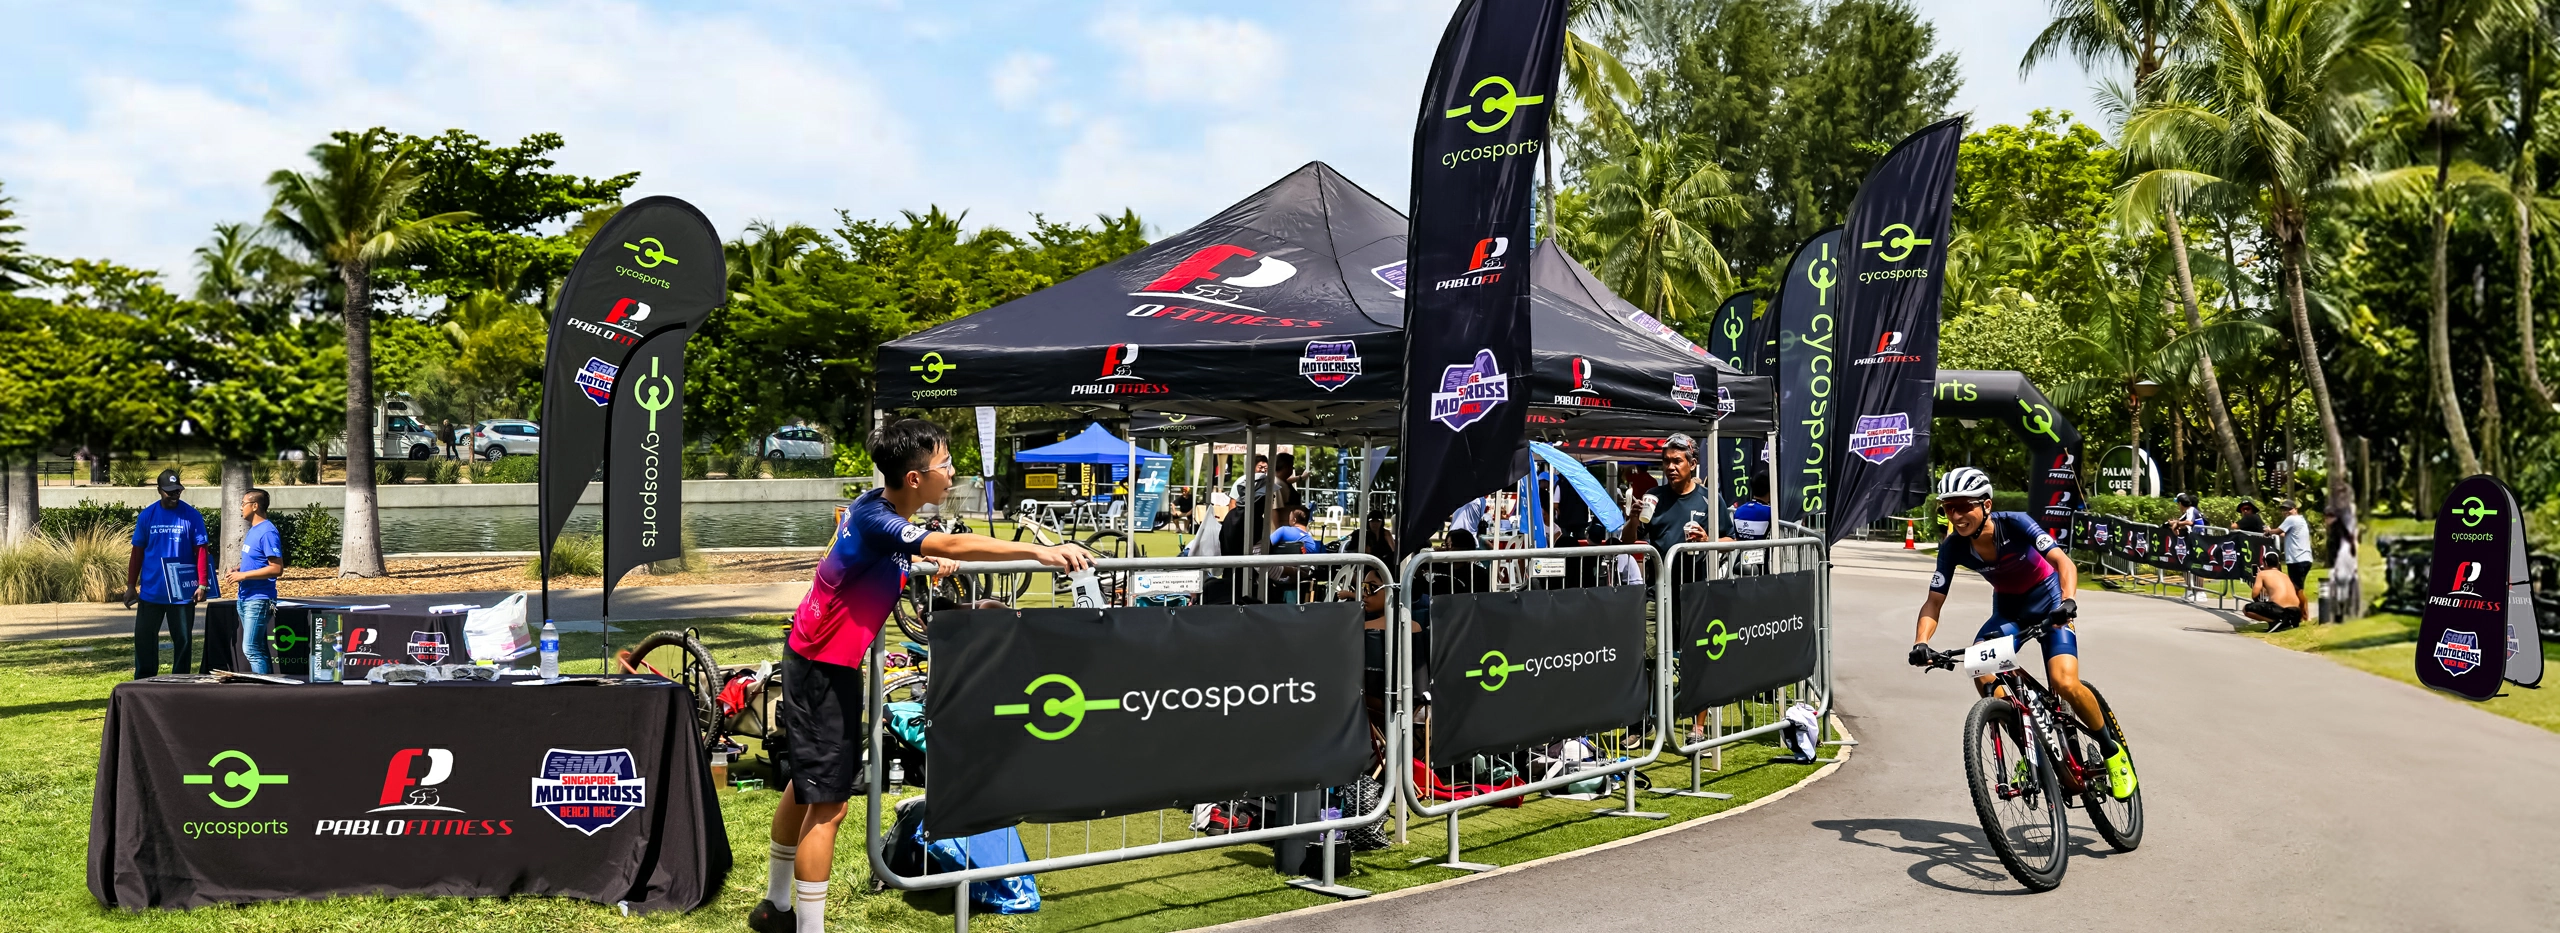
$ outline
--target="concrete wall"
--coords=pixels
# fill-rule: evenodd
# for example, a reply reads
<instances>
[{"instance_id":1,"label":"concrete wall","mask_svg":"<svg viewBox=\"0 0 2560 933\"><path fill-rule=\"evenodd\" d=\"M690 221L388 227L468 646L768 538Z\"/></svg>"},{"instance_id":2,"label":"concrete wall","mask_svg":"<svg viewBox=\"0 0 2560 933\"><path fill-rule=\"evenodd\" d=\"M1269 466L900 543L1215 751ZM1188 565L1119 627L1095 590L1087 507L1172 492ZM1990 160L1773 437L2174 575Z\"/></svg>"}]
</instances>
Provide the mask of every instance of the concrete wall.
<instances>
[{"instance_id":1,"label":"concrete wall","mask_svg":"<svg viewBox=\"0 0 2560 933\"><path fill-rule=\"evenodd\" d=\"M536 485L531 483L385 485L377 487L380 508L478 507L531 507L537 504ZM841 500L847 479L840 478L801 479L688 480L682 485L685 503L799 502ZM41 507L70 507L84 500L141 507L159 499L155 490L147 487L90 487L40 486L39 499ZM268 487L275 511L297 510L315 502L325 508L343 508L344 488L336 485ZM190 486L181 497L201 510L215 508L221 492L218 487ZM591 483L580 500L584 505L601 503L602 483ZM868 485L867 478L849 481Z\"/></svg>"}]
</instances>

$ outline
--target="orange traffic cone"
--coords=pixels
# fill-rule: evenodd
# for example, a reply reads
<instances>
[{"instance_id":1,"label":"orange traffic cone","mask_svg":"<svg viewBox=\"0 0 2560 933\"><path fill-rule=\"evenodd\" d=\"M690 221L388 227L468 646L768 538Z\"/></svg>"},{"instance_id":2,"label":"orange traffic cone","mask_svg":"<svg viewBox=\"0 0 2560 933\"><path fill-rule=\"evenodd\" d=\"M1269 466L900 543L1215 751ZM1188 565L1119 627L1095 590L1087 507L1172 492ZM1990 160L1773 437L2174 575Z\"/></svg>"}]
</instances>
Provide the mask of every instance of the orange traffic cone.
<instances>
[{"instance_id":1,"label":"orange traffic cone","mask_svg":"<svg viewBox=\"0 0 2560 933\"><path fill-rule=\"evenodd\" d=\"M1916 550L1916 544L1913 530L1915 523L1906 519L1905 526L1905 538L1902 547L1906 550Z\"/></svg>"}]
</instances>

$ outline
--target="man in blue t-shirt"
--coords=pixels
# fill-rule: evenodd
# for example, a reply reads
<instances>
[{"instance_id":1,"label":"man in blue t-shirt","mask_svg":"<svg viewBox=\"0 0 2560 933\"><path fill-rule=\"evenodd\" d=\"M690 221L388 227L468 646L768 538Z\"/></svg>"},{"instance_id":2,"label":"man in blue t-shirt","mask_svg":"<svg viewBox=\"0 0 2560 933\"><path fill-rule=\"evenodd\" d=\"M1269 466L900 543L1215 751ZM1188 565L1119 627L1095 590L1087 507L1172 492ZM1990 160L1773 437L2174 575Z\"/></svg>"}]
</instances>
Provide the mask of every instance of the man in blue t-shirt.
<instances>
[{"instance_id":1,"label":"man in blue t-shirt","mask_svg":"<svg viewBox=\"0 0 2560 933\"><path fill-rule=\"evenodd\" d=\"M266 490L253 488L244 494L238 506L245 524L239 568L223 573L222 580L234 586L240 627L242 655L254 673L271 674L271 661L266 651L268 629L273 619L277 597L277 582L284 568L279 529L266 515L270 499Z\"/></svg>"},{"instance_id":2,"label":"man in blue t-shirt","mask_svg":"<svg viewBox=\"0 0 2560 933\"><path fill-rule=\"evenodd\" d=\"M158 674L158 640L165 625L173 643L172 673L185 673L190 668L194 604L211 595L207 527L201 512L179 499L183 487L176 469L162 471L156 485L162 499L142 510L136 521L128 567L127 607L139 605L135 628L135 678L142 679Z\"/></svg>"}]
</instances>

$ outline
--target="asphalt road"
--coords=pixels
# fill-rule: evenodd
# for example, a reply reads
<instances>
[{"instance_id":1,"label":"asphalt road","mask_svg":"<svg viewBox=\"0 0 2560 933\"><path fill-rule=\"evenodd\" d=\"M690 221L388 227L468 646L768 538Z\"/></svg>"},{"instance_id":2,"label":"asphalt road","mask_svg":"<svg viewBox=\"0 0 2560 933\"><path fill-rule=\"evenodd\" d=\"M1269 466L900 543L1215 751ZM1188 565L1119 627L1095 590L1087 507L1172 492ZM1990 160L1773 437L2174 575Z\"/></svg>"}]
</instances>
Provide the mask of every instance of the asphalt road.
<instances>
[{"instance_id":1,"label":"asphalt road","mask_svg":"<svg viewBox=\"0 0 2560 933\"><path fill-rule=\"evenodd\" d=\"M1277 920L1269 928L1296 931L1535 930L1563 925L1602 930L1927 930L2078 929L2153 932L2194 930L2560 930L2560 736L2327 661L2230 635L2229 616L2160 599L2095 591L2081 594L2084 677L2104 691L2125 722L2140 770L2148 823L2141 850L2115 854L2074 810L2072 860L2061 889L2027 894L1986 848L1963 784L1959 734L1972 694L1955 674L1915 671L1903 661L1928 566L1895 552L1861 548L1840 553L1835 579L1839 705L1862 744L1840 772L1777 803L1683 832L1465 884ZM1937 646L1954 647L1988 611L1988 588L1970 574L1955 587Z\"/></svg>"}]
</instances>

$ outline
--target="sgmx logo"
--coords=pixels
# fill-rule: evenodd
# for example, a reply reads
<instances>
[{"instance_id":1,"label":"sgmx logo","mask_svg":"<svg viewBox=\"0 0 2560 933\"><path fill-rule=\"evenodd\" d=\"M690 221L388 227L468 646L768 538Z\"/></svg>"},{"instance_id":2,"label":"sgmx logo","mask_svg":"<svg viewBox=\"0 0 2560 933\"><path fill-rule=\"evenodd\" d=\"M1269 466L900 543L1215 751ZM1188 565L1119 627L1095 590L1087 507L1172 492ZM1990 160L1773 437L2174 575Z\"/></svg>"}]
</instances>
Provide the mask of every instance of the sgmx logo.
<instances>
[{"instance_id":1,"label":"sgmx logo","mask_svg":"<svg viewBox=\"0 0 2560 933\"><path fill-rule=\"evenodd\" d=\"M1188 687L1145 688L1126 691L1116 698L1090 699L1079 682L1069 675L1052 673L1039 676L1028 683L1022 693L1035 702L994 704L992 715L1032 717L1022 725L1028 734L1043 741L1060 741L1080 730L1088 713L1119 711L1137 714L1137 722L1148 723L1158 714L1182 710L1217 710L1222 717L1240 708L1314 703L1318 696L1315 682L1292 677L1281 682Z\"/></svg>"}]
</instances>

